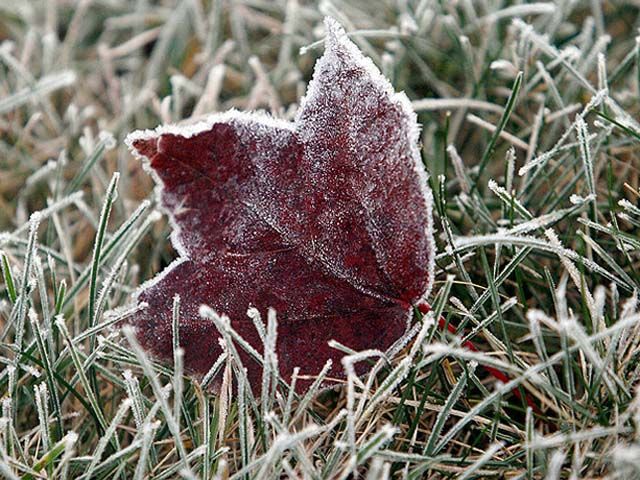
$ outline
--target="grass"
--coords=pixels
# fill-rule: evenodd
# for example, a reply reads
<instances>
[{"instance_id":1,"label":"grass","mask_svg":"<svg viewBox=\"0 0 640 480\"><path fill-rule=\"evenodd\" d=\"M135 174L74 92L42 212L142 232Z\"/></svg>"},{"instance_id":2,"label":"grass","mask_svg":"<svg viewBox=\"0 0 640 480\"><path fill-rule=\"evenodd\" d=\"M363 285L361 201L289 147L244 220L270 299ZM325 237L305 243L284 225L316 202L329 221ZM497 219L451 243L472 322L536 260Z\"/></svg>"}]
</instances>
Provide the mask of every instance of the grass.
<instances>
[{"instance_id":1,"label":"grass","mask_svg":"<svg viewBox=\"0 0 640 480\"><path fill-rule=\"evenodd\" d=\"M631 1L530 3L351 0L346 2L286 0L81 1L0 2L0 262L3 280L0 284L0 475L6 478L409 478L640 478L640 394L639 229L640 77L639 6ZM385 359L351 352L343 362L348 372L363 357L373 364L372 374L360 379L350 374L343 388L299 396L280 383L272 352L267 347L263 396L254 397L238 368L239 338L214 311L202 311L218 325L229 348L214 370L226 379L220 395L210 396L199 382L182 376L180 348L173 368L148 359L129 330L114 327L130 313L130 292L173 259L166 219L157 213L150 180L122 143L129 131L228 108L263 109L290 120L321 48L321 20L326 13L338 19L399 90L406 91L423 124L422 153L435 196L438 252L432 314L417 314L411 336ZM276 318L267 312L252 312L269 346L275 341ZM435 327L440 314L462 332L455 336ZM495 367L509 374L508 383L495 382L484 367ZM525 392L537 406L534 410L512 392ZM479 352L461 347L467 338L479 345Z\"/></svg>"}]
</instances>

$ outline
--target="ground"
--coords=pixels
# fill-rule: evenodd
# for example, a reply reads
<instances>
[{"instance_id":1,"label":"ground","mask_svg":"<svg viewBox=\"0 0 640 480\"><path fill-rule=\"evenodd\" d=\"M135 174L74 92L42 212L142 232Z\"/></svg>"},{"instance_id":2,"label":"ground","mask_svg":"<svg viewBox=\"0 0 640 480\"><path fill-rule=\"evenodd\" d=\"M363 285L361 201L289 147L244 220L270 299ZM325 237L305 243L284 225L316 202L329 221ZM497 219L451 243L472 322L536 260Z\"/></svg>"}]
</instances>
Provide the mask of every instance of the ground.
<instances>
[{"instance_id":1,"label":"ground","mask_svg":"<svg viewBox=\"0 0 640 480\"><path fill-rule=\"evenodd\" d=\"M3 279L0 283L0 474L7 478L355 478L640 478L639 393L640 314L638 310L640 101L639 4L633 1L520 3L407 1L183 0L38 0L0 3L0 244ZM158 212L150 178L123 143L128 132L233 108L266 111L279 118L292 119L322 48L324 16L334 16L397 89L406 92L422 126L420 150L435 198L436 267L430 314L416 313L409 343L360 380L351 375L341 389L291 396L286 388L257 398L241 383L230 380L218 395L201 389L201 382L147 358L128 331L116 327L131 306L131 292L177 257L169 243L170 225ZM459 330L455 335L437 326L440 315ZM498 381L488 367L508 374ZM472 351L464 345L469 338L479 349Z\"/></svg>"}]
</instances>

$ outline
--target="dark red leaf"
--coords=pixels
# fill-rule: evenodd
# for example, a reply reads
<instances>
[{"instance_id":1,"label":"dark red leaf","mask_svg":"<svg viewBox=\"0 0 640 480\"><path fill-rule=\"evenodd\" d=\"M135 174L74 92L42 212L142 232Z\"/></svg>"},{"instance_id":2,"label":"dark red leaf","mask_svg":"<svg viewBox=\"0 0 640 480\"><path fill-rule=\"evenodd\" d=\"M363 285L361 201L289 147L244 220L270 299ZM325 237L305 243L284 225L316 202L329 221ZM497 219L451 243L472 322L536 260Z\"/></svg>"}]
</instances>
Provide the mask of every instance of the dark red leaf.
<instances>
[{"instance_id":1,"label":"dark red leaf","mask_svg":"<svg viewBox=\"0 0 640 480\"><path fill-rule=\"evenodd\" d=\"M172 240L181 257L138 292L137 300L149 305L133 319L141 344L159 359L172 359L172 299L176 293L181 297L180 343L185 348L185 365L192 374L205 374L221 353L216 326L198 315L202 303L229 317L232 327L260 352L263 344L246 311L253 306L263 312L270 306L277 310L279 367L286 380L297 365L305 375L316 375L328 359L333 359L332 377L342 377L341 352L328 346L331 338L355 350L388 348L405 333L413 308L430 290L433 268L431 198L417 146L419 129L407 97L394 91L368 58L364 57L336 22L328 18L325 55L317 62L313 78L293 124L262 115L228 112L191 126L162 126L153 131L134 132L127 139L135 154L146 158L159 188L161 203L173 224ZM246 355L243 359L252 385L259 388L261 368ZM299 382L300 390L310 382Z\"/></svg>"}]
</instances>

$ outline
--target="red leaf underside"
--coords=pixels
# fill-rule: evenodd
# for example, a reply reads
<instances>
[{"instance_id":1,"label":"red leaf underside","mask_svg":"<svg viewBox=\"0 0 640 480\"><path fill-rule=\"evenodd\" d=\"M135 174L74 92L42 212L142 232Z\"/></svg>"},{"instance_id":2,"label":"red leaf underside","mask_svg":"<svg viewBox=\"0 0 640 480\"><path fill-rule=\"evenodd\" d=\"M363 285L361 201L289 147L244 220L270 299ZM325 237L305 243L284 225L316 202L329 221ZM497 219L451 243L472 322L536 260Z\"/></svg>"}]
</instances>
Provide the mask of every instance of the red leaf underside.
<instances>
[{"instance_id":1,"label":"red leaf underside","mask_svg":"<svg viewBox=\"0 0 640 480\"><path fill-rule=\"evenodd\" d=\"M282 376L288 380L297 365L303 375L315 376L329 359L334 360L330 376L337 380L343 376L340 360L344 353L329 347L328 341L333 339L354 350L386 349L404 334L413 308L429 291L432 279L433 255L431 200L417 148L418 128L406 96L395 93L371 62L363 56L335 22L327 19L326 51L315 67L314 76L294 123L275 120L263 115L231 112L188 127L168 126L132 134L127 141L137 155L146 158L159 188L161 204L175 228L171 238L181 257L138 292L137 300L149 304L132 321L141 344L157 358L172 359L172 302L176 293L181 296L180 341L185 350L185 365L192 374L205 374L222 352L216 327L198 314L202 303L229 317L232 327L259 352L264 347L246 311L252 306L263 312L271 306L278 314L277 352ZM260 387L261 367L244 353L242 359L253 387ZM297 390L303 390L312 380L299 381Z\"/></svg>"}]
</instances>

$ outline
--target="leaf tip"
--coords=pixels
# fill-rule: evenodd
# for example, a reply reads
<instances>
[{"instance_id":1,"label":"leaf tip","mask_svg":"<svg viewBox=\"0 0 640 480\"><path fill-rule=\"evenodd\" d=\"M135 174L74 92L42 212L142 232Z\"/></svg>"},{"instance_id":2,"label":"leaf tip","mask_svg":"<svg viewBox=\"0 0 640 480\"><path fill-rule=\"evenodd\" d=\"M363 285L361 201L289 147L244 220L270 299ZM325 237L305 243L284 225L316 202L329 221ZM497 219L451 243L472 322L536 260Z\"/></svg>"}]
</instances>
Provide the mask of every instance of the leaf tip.
<instances>
[{"instance_id":1,"label":"leaf tip","mask_svg":"<svg viewBox=\"0 0 640 480\"><path fill-rule=\"evenodd\" d=\"M346 37L346 33L343 27L333 17L327 16L324 19L324 24L326 33L326 37L325 42L326 49L330 49L334 48L339 45L342 40Z\"/></svg>"},{"instance_id":2,"label":"leaf tip","mask_svg":"<svg viewBox=\"0 0 640 480\"><path fill-rule=\"evenodd\" d=\"M151 159L158 151L158 136L152 130L144 130L142 131L136 131L128 135L125 140L125 143L132 153L137 157Z\"/></svg>"}]
</instances>

